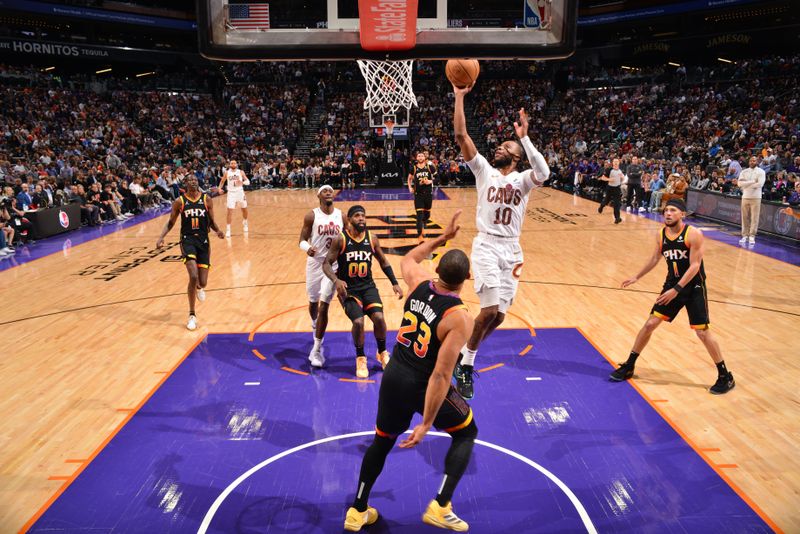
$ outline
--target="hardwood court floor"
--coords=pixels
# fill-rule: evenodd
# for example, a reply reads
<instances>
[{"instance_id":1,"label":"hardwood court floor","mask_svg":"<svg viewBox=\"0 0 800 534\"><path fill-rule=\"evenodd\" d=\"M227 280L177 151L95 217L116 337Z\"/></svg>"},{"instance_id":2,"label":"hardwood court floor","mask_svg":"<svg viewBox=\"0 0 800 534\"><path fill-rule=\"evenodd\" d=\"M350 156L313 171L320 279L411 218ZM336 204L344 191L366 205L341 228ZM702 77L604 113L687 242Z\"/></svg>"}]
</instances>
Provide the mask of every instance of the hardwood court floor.
<instances>
[{"instance_id":1,"label":"hardwood court floor","mask_svg":"<svg viewBox=\"0 0 800 534\"><path fill-rule=\"evenodd\" d=\"M312 191L249 192L251 235L243 237L238 212L234 219L234 235L229 241L213 238L211 274L207 301L198 304L199 331L186 331L185 269L175 261L177 246L153 257L153 247L166 216L0 273L4 305L0 313L3 337L0 417L4 423L0 441L0 531L17 531L91 456L185 354L206 332L308 331L304 277L305 257L296 245L304 214L318 203ZM795 452L800 435L796 386L800 375L798 331L800 278L797 267L708 239L706 253L711 319L727 362L737 379L736 390L720 398L706 392L715 377L714 367L683 313L670 325L662 325L641 358L634 384L701 454L786 532L800 532L800 460ZM547 189L532 194L522 240L526 261L517 298L506 326L515 328L577 326L612 360L623 360L660 287L665 267L661 266L628 291L618 289L620 281L636 273L650 252L659 223L623 213L624 224L614 226L611 214L597 215L595 203ZM475 190L447 190L450 200L434 202L433 220L444 225L455 209L463 207L462 233L449 245L469 250L474 233ZM410 201L366 201L367 214L386 216L369 222L374 226L396 225L414 210ZM390 328L397 328L402 303L392 298L389 285L376 268ZM348 330L349 322L335 303L329 329ZM217 218L224 224L224 199L215 200ZM464 295L474 313L478 309L471 286ZM412 240L389 240L384 246L411 244ZM398 274L400 255L389 256ZM177 228L168 241L176 243Z\"/></svg>"}]
</instances>

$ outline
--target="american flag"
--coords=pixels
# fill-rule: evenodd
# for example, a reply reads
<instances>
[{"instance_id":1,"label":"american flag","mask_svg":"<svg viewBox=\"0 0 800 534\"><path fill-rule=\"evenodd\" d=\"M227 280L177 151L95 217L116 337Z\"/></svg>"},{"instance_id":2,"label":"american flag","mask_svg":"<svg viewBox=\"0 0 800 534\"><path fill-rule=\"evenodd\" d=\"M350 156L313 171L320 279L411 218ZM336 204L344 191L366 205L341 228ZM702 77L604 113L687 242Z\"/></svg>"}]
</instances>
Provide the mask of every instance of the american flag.
<instances>
[{"instance_id":1,"label":"american flag","mask_svg":"<svg viewBox=\"0 0 800 534\"><path fill-rule=\"evenodd\" d=\"M269 3L258 3L256 4L229 4L229 21L231 26L237 29L250 30L270 29L270 24Z\"/></svg>"}]
</instances>

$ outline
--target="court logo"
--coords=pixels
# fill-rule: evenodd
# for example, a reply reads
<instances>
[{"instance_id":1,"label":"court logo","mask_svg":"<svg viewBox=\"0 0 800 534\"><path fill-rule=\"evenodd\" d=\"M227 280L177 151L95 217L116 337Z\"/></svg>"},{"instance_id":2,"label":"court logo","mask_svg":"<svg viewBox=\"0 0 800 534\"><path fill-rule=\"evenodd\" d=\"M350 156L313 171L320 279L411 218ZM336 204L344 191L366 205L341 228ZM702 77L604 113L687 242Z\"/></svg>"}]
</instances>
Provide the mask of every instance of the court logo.
<instances>
[{"instance_id":1,"label":"court logo","mask_svg":"<svg viewBox=\"0 0 800 534\"><path fill-rule=\"evenodd\" d=\"M68 215L65 211L61 210L59 210L59 221L60 225L64 228L68 228L70 224L70 220Z\"/></svg>"}]
</instances>

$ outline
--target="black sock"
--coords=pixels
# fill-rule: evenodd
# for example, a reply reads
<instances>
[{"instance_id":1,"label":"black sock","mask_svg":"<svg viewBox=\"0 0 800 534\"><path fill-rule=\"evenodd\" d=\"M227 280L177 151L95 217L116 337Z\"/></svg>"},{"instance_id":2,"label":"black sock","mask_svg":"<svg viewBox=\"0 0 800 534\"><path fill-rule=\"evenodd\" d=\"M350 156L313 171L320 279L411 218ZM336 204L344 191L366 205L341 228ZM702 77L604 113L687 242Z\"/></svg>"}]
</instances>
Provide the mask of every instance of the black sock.
<instances>
[{"instance_id":1,"label":"black sock","mask_svg":"<svg viewBox=\"0 0 800 534\"><path fill-rule=\"evenodd\" d=\"M364 350L364 346L362 345L360 346L356 345L356 356L359 357L365 356Z\"/></svg>"},{"instance_id":2,"label":"black sock","mask_svg":"<svg viewBox=\"0 0 800 534\"><path fill-rule=\"evenodd\" d=\"M454 433L451 445L448 450L445 462L445 477L440 490L436 497L437 503L441 506L446 506L451 500L456 487L467 467L470 459L477 431L474 420L467 427L458 432Z\"/></svg>"},{"instance_id":3,"label":"black sock","mask_svg":"<svg viewBox=\"0 0 800 534\"><path fill-rule=\"evenodd\" d=\"M378 352L382 353L382 352L386 351L386 342L385 338L383 339L376 338L377 348L378 348Z\"/></svg>"},{"instance_id":4,"label":"black sock","mask_svg":"<svg viewBox=\"0 0 800 534\"><path fill-rule=\"evenodd\" d=\"M640 354L634 351L631 351L628 360L625 362L628 364L635 365L636 361Z\"/></svg>"},{"instance_id":5,"label":"black sock","mask_svg":"<svg viewBox=\"0 0 800 534\"><path fill-rule=\"evenodd\" d=\"M356 495L352 506L359 512L365 512L367 509L369 495L373 485L382 471L387 456L391 450L397 438L386 438L375 435L373 442L367 450L363 458Z\"/></svg>"},{"instance_id":6,"label":"black sock","mask_svg":"<svg viewBox=\"0 0 800 534\"><path fill-rule=\"evenodd\" d=\"M196 315L194 310L190 310L189 313L190 316L192 316Z\"/></svg>"},{"instance_id":7,"label":"black sock","mask_svg":"<svg viewBox=\"0 0 800 534\"><path fill-rule=\"evenodd\" d=\"M721 377L726 376L729 372L727 369L724 361L717 363L716 364L716 368L717 366L719 376Z\"/></svg>"}]
</instances>

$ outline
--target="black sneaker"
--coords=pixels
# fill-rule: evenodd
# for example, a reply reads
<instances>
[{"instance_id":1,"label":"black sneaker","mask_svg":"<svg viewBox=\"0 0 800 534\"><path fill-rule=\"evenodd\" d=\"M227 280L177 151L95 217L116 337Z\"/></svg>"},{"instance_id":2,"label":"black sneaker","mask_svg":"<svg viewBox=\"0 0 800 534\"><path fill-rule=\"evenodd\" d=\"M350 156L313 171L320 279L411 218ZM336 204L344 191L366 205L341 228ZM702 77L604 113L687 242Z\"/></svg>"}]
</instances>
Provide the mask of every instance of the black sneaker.
<instances>
[{"instance_id":1,"label":"black sneaker","mask_svg":"<svg viewBox=\"0 0 800 534\"><path fill-rule=\"evenodd\" d=\"M475 373L473 366L457 364L454 370L454 375L456 382L456 389L459 394L466 399L472 399L474 395L474 389L473 385L474 383L473 376Z\"/></svg>"},{"instance_id":2,"label":"black sneaker","mask_svg":"<svg viewBox=\"0 0 800 534\"><path fill-rule=\"evenodd\" d=\"M603 210L603 206L601 205L600 205L597 210L599 214L602 214Z\"/></svg>"},{"instance_id":3,"label":"black sneaker","mask_svg":"<svg viewBox=\"0 0 800 534\"><path fill-rule=\"evenodd\" d=\"M621 366L609 375L610 380L617 382L628 380L634 376L634 364L626 362L619 365Z\"/></svg>"},{"instance_id":4,"label":"black sneaker","mask_svg":"<svg viewBox=\"0 0 800 534\"><path fill-rule=\"evenodd\" d=\"M709 390L711 394L720 395L727 393L735 387L735 382L732 373L728 372L727 375L719 376L716 382Z\"/></svg>"},{"instance_id":5,"label":"black sneaker","mask_svg":"<svg viewBox=\"0 0 800 534\"><path fill-rule=\"evenodd\" d=\"M615 219L614 223L617 224L621 223L622 221L622 219L620 218L616 219Z\"/></svg>"}]
</instances>

